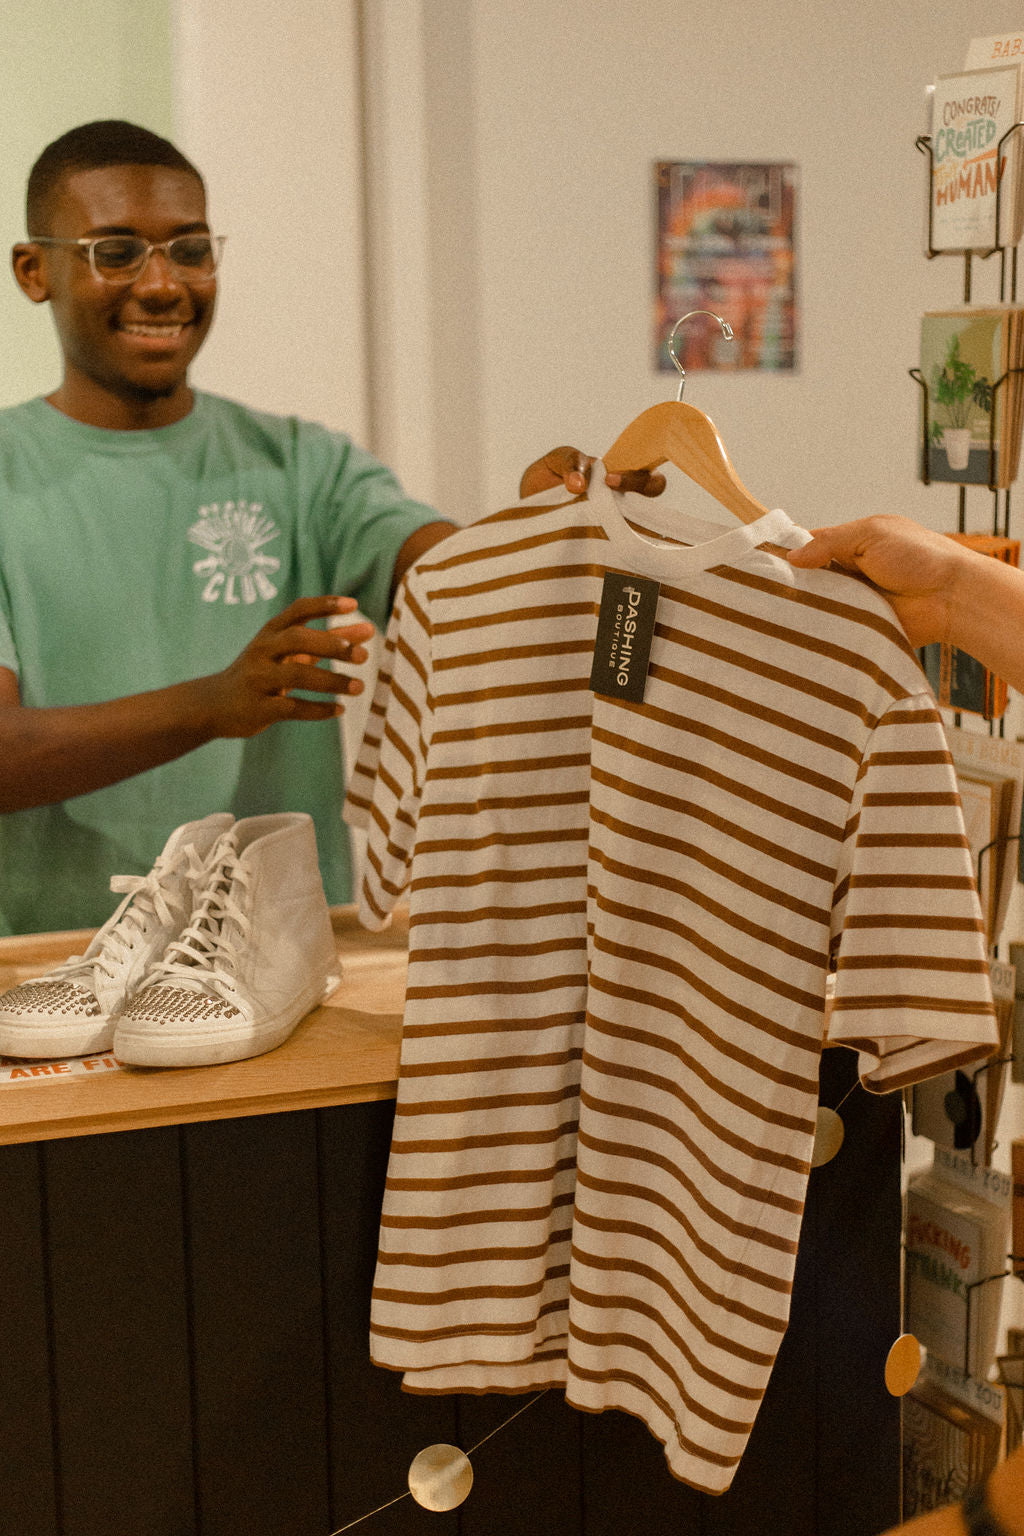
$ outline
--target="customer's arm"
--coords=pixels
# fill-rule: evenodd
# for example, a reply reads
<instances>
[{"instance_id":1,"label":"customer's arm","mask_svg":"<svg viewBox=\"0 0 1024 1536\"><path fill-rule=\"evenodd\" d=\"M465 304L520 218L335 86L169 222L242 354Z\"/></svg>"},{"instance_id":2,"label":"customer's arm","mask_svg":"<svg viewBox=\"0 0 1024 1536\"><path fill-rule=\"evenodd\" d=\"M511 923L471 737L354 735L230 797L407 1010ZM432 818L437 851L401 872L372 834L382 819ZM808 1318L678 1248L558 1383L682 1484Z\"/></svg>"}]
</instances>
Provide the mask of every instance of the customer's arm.
<instances>
[{"instance_id":1,"label":"customer's arm","mask_svg":"<svg viewBox=\"0 0 1024 1536\"><path fill-rule=\"evenodd\" d=\"M901 517L878 516L816 530L812 542L787 556L794 566L821 567L832 561L863 573L884 593L896 611L913 646L944 640L962 649L1017 689L1024 689L1024 572Z\"/></svg>"}]
</instances>

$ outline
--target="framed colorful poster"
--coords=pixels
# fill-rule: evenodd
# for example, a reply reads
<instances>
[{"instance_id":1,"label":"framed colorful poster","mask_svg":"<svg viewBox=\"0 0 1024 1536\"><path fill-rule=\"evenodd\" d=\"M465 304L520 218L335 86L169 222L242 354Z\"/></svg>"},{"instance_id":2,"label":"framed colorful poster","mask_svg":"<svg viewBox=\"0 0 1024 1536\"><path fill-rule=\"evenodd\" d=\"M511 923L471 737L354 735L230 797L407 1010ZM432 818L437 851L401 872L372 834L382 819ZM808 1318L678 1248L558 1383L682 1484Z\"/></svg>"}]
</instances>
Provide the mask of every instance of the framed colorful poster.
<instances>
[{"instance_id":1,"label":"framed colorful poster","mask_svg":"<svg viewBox=\"0 0 1024 1536\"><path fill-rule=\"evenodd\" d=\"M729 322L736 340L728 343L713 320L699 315L676 335L676 353L684 369L793 371L797 362L797 299L795 242L797 169L791 162L656 162L657 226L656 281L656 368L674 372L667 341L676 321L690 310L709 309Z\"/></svg>"}]
</instances>

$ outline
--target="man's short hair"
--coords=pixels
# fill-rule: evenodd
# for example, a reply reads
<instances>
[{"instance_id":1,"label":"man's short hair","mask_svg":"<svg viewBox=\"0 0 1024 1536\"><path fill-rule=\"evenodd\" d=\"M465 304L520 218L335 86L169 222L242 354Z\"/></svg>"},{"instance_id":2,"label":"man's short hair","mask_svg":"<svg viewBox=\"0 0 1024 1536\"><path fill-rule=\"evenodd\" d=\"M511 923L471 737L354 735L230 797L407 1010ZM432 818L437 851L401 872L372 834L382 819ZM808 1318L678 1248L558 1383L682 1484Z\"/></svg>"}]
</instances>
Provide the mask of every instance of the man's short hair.
<instances>
[{"instance_id":1,"label":"man's short hair","mask_svg":"<svg viewBox=\"0 0 1024 1536\"><path fill-rule=\"evenodd\" d=\"M94 121L69 130L46 147L33 165L27 184L26 207L28 235L50 234L53 196L62 178L74 172L127 164L168 167L190 173L204 186L203 179L196 167L168 140L141 126L117 119Z\"/></svg>"}]
</instances>

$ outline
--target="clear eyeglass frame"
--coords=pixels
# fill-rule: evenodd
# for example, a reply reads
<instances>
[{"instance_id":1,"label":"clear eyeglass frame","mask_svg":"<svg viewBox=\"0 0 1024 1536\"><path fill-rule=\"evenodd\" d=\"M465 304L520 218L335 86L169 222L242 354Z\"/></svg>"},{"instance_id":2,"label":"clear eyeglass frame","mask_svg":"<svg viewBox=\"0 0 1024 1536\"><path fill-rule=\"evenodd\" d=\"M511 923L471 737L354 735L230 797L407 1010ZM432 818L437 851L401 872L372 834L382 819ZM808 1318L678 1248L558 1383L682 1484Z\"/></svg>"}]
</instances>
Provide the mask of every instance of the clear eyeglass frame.
<instances>
[{"instance_id":1,"label":"clear eyeglass frame","mask_svg":"<svg viewBox=\"0 0 1024 1536\"><path fill-rule=\"evenodd\" d=\"M93 275L101 281L114 285L128 285L141 276L154 252L162 252L175 276L186 282L210 281L215 275L221 259L226 236L215 236L199 232L177 236L165 242L151 242L140 236L116 235L72 238L29 236L30 243L46 246L77 247L87 258ZM124 248L130 246L137 250L137 258L129 267L105 269L96 248L114 245ZM190 263L181 259L189 247L195 247L197 241L208 243L208 267L196 261Z\"/></svg>"}]
</instances>

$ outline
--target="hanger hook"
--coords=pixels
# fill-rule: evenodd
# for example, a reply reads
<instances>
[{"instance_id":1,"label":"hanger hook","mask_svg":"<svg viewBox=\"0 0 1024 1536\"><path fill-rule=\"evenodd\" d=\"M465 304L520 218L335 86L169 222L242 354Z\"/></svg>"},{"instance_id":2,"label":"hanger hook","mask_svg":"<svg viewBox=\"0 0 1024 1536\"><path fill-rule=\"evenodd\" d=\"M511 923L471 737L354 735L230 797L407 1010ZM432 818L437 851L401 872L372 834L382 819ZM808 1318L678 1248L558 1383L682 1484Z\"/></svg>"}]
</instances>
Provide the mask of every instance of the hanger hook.
<instances>
[{"instance_id":1,"label":"hanger hook","mask_svg":"<svg viewBox=\"0 0 1024 1536\"><path fill-rule=\"evenodd\" d=\"M696 310L688 312L678 319L673 327L668 340L668 348L671 359L680 375L680 382L676 401L682 401L685 387L686 376L675 350L675 340L676 334L682 324L693 316L699 314L707 315L716 320L721 328L723 338L727 341L734 341L734 332L728 321L711 311L707 310Z\"/></svg>"}]
</instances>

